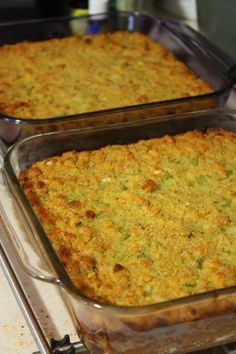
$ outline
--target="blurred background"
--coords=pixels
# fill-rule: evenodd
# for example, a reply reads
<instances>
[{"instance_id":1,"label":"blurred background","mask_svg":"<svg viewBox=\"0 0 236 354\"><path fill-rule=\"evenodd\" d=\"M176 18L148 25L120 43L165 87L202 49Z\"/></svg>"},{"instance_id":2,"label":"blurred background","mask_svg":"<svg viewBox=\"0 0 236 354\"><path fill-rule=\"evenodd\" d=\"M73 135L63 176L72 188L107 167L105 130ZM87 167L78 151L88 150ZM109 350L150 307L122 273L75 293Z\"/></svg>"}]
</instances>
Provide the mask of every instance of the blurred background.
<instances>
[{"instance_id":1,"label":"blurred background","mask_svg":"<svg viewBox=\"0 0 236 354\"><path fill-rule=\"evenodd\" d=\"M236 7L236 0L139 0L0 0L0 22L8 22L29 19L35 19L55 16L74 15L84 15L90 12L104 12L109 9L115 11L137 11L153 15L159 15L179 21L183 21L201 32L228 54L236 59L236 23L235 19Z\"/></svg>"}]
</instances>

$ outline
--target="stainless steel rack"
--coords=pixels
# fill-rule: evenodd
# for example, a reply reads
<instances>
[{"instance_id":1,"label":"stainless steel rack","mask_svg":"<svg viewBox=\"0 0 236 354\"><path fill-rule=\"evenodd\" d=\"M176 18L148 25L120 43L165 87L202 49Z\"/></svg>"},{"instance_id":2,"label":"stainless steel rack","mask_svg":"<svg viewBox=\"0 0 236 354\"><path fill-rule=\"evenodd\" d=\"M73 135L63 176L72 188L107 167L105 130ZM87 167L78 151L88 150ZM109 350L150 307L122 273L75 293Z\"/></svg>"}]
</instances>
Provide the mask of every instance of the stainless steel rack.
<instances>
[{"instance_id":1,"label":"stainless steel rack","mask_svg":"<svg viewBox=\"0 0 236 354\"><path fill-rule=\"evenodd\" d=\"M33 354L49 354L53 353L58 354L78 354L76 353L85 354L89 354L83 345L80 340L75 343L71 343L68 335L65 335L63 339L58 341L51 338L50 343L49 343L38 321L21 285L17 278L16 274L8 258L4 249L0 243L0 264L8 281L9 284L23 315L32 334L39 350L38 352L34 352Z\"/></svg>"}]
</instances>

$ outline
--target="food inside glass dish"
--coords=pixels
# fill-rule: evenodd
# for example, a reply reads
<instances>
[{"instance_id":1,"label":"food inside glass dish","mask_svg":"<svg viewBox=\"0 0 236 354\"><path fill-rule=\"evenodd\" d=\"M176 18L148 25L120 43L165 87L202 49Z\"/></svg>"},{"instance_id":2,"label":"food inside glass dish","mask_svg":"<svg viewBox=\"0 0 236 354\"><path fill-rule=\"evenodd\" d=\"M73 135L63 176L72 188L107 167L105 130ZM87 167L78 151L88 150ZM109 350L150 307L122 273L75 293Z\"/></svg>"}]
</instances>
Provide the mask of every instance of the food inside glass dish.
<instances>
[{"instance_id":1,"label":"food inside glass dish","mask_svg":"<svg viewBox=\"0 0 236 354\"><path fill-rule=\"evenodd\" d=\"M51 242L74 284L88 297L103 303L127 306L139 306L153 304L236 285L236 241L235 237L236 223L235 211L236 205L236 164L235 160L236 148L236 133L221 129L210 129L205 133L196 130L173 136L143 140L131 144L106 146L97 150L76 152L72 151L37 162L20 174L20 182Z\"/></svg>"},{"instance_id":2,"label":"food inside glass dish","mask_svg":"<svg viewBox=\"0 0 236 354\"><path fill-rule=\"evenodd\" d=\"M5 45L0 48L1 63L0 68L0 108L1 112L13 117L38 119L45 118L52 118L108 109L170 100L205 95L214 91L207 82L196 74L169 51L147 36L139 32L115 31L96 35L72 36L36 42L25 41L12 45Z\"/></svg>"}]
</instances>

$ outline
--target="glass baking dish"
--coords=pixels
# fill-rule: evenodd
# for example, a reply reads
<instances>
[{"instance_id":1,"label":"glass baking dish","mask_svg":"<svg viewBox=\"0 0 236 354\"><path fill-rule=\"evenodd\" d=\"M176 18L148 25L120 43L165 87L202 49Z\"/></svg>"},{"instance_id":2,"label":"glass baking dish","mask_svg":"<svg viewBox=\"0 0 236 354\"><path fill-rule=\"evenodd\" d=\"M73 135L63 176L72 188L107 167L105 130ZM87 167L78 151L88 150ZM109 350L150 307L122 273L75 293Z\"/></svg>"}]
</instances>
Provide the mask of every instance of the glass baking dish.
<instances>
[{"instance_id":1,"label":"glass baking dish","mask_svg":"<svg viewBox=\"0 0 236 354\"><path fill-rule=\"evenodd\" d=\"M116 108L103 111L71 115L46 119L25 119L17 117L12 117L0 112L0 136L7 146L23 138L32 135L52 131L76 128L87 125L94 125L104 123L122 121L176 112L192 111L214 107L223 106L228 96L235 79L235 62L198 33L184 24L167 21L163 19L135 13L118 12L99 15L80 17L73 17L27 21L15 23L0 24L1 37L0 45L17 43L25 40L32 41L37 41L74 35L83 35L91 32L91 27L96 33L120 30L141 32L159 43L187 65L199 76L205 80L213 89L212 93L203 95L159 102Z\"/></svg>"},{"instance_id":2,"label":"glass baking dish","mask_svg":"<svg viewBox=\"0 0 236 354\"><path fill-rule=\"evenodd\" d=\"M172 135L194 129L204 131L209 127L222 127L236 132L236 111L214 109L198 112L152 118L133 122L115 124L104 127L89 128L43 134L25 139L10 148L4 159L4 173L9 189L16 204L16 211L24 226L23 237L14 226L16 218L14 213L12 217L2 212L2 219L9 237L20 261L26 271L32 276L61 286L62 294L68 306L77 331L83 342L91 353L130 354L182 353L236 341L236 286L186 297L153 305L134 307L126 307L102 304L86 297L73 285L53 249L46 235L20 186L17 176L33 162L70 150L87 150L96 149L109 144L125 144L148 138L160 137L166 134ZM30 245L31 251L25 254Z\"/></svg>"}]
</instances>

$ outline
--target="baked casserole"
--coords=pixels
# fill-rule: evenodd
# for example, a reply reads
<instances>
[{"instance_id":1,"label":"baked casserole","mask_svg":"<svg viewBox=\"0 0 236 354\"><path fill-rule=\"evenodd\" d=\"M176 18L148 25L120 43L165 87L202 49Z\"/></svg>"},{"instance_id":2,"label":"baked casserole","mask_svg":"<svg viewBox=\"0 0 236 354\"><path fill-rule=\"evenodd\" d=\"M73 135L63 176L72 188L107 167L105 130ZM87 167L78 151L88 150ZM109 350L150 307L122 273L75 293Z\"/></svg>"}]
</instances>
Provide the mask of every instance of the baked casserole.
<instances>
[{"instance_id":1,"label":"baked casserole","mask_svg":"<svg viewBox=\"0 0 236 354\"><path fill-rule=\"evenodd\" d=\"M201 95L213 92L207 83L193 72L182 62L176 58L168 51L142 33L118 31L109 33L103 33L95 35L77 36L66 37L61 39L53 39L37 42L23 42L12 45L5 45L0 48L0 111L10 116L35 119L59 117L81 113L135 105L152 102L156 102Z\"/></svg>"},{"instance_id":2,"label":"baked casserole","mask_svg":"<svg viewBox=\"0 0 236 354\"><path fill-rule=\"evenodd\" d=\"M97 150L85 151L69 151L60 156L51 157L35 163L26 170L20 173L20 182L27 196L59 257L74 284L88 297L103 303L130 306L148 305L236 285L236 218L235 214L236 202L236 133L219 128L209 130L205 133L196 130L173 136L143 140L127 145L109 145Z\"/></svg>"}]
</instances>

